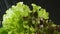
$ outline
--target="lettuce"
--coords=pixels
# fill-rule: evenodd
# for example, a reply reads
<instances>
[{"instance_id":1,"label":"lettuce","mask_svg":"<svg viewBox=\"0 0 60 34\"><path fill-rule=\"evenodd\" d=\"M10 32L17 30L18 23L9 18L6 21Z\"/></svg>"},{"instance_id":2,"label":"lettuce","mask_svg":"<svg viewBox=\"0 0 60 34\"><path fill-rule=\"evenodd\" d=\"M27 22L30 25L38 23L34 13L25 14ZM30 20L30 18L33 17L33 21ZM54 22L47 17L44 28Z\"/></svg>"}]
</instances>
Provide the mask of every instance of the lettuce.
<instances>
[{"instance_id":1,"label":"lettuce","mask_svg":"<svg viewBox=\"0 0 60 34\"><path fill-rule=\"evenodd\" d=\"M52 26L56 27L54 26L57 26L55 24L53 25L52 24L54 23L50 22L48 24L49 15L48 11L47 13L45 9L41 8L42 7L35 5L37 4L32 4L33 10L30 10L29 6L28 6L24 4L22 3L24 2L18 2L16 6L14 5L5 12L7 13L3 15L3 21L2 22L3 26L4 27L0 28L0 34L34 34L38 33L41 34L43 32L44 34L45 30L47 33L50 26L51 28L51 24ZM43 25L41 26L40 24L42 23L43 21ZM43 19L41 23L41 17ZM45 25L45 28L43 28L44 27ZM45 22L45 20L46 20L46 21ZM41 28L42 26L42 29Z\"/></svg>"}]
</instances>

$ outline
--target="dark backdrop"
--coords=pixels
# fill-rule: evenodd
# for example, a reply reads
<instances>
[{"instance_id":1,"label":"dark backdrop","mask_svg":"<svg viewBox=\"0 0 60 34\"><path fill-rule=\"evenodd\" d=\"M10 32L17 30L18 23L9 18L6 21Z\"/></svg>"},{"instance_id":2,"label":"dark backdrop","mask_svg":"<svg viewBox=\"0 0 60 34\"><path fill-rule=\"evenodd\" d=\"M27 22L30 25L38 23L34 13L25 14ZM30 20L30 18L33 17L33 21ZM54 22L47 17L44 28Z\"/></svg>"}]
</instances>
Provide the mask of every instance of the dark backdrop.
<instances>
[{"instance_id":1,"label":"dark backdrop","mask_svg":"<svg viewBox=\"0 0 60 34\"><path fill-rule=\"evenodd\" d=\"M58 4L60 4L59 0L0 0L0 21L2 21L2 17L6 10L12 6L10 5L16 5L17 2L21 1L25 2L23 3L29 5L32 10L31 4L34 3L41 6L41 7L45 9L49 12L50 16L49 16L51 20L55 22L56 24L60 24L60 5Z\"/></svg>"}]
</instances>

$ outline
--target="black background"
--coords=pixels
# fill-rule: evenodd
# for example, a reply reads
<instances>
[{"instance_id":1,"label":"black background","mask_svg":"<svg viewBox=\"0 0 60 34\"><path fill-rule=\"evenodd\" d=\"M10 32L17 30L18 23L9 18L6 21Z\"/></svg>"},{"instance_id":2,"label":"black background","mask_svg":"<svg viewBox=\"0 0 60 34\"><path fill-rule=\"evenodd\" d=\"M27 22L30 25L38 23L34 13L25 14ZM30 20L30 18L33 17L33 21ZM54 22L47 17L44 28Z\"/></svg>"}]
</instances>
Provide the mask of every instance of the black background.
<instances>
[{"instance_id":1,"label":"black background","mask_svg":"<svg viewBox=\"0 0 60 34\"><path fill-rule=\"evenodd\" d=\"M40 6L45 9L46 9L47 12L49 12L50 16L49 16L51 20L55 22L56 24L60 24L60 1L58 0L0 0L0 21L2 21L2 17L6 10L10 8L12 5L16 5L17 2L22 1L23 1L25 5L26 3L29 7L30 5L31 10L32 8L31 4L34 3Z\"/></svg>"}]
</instances>

